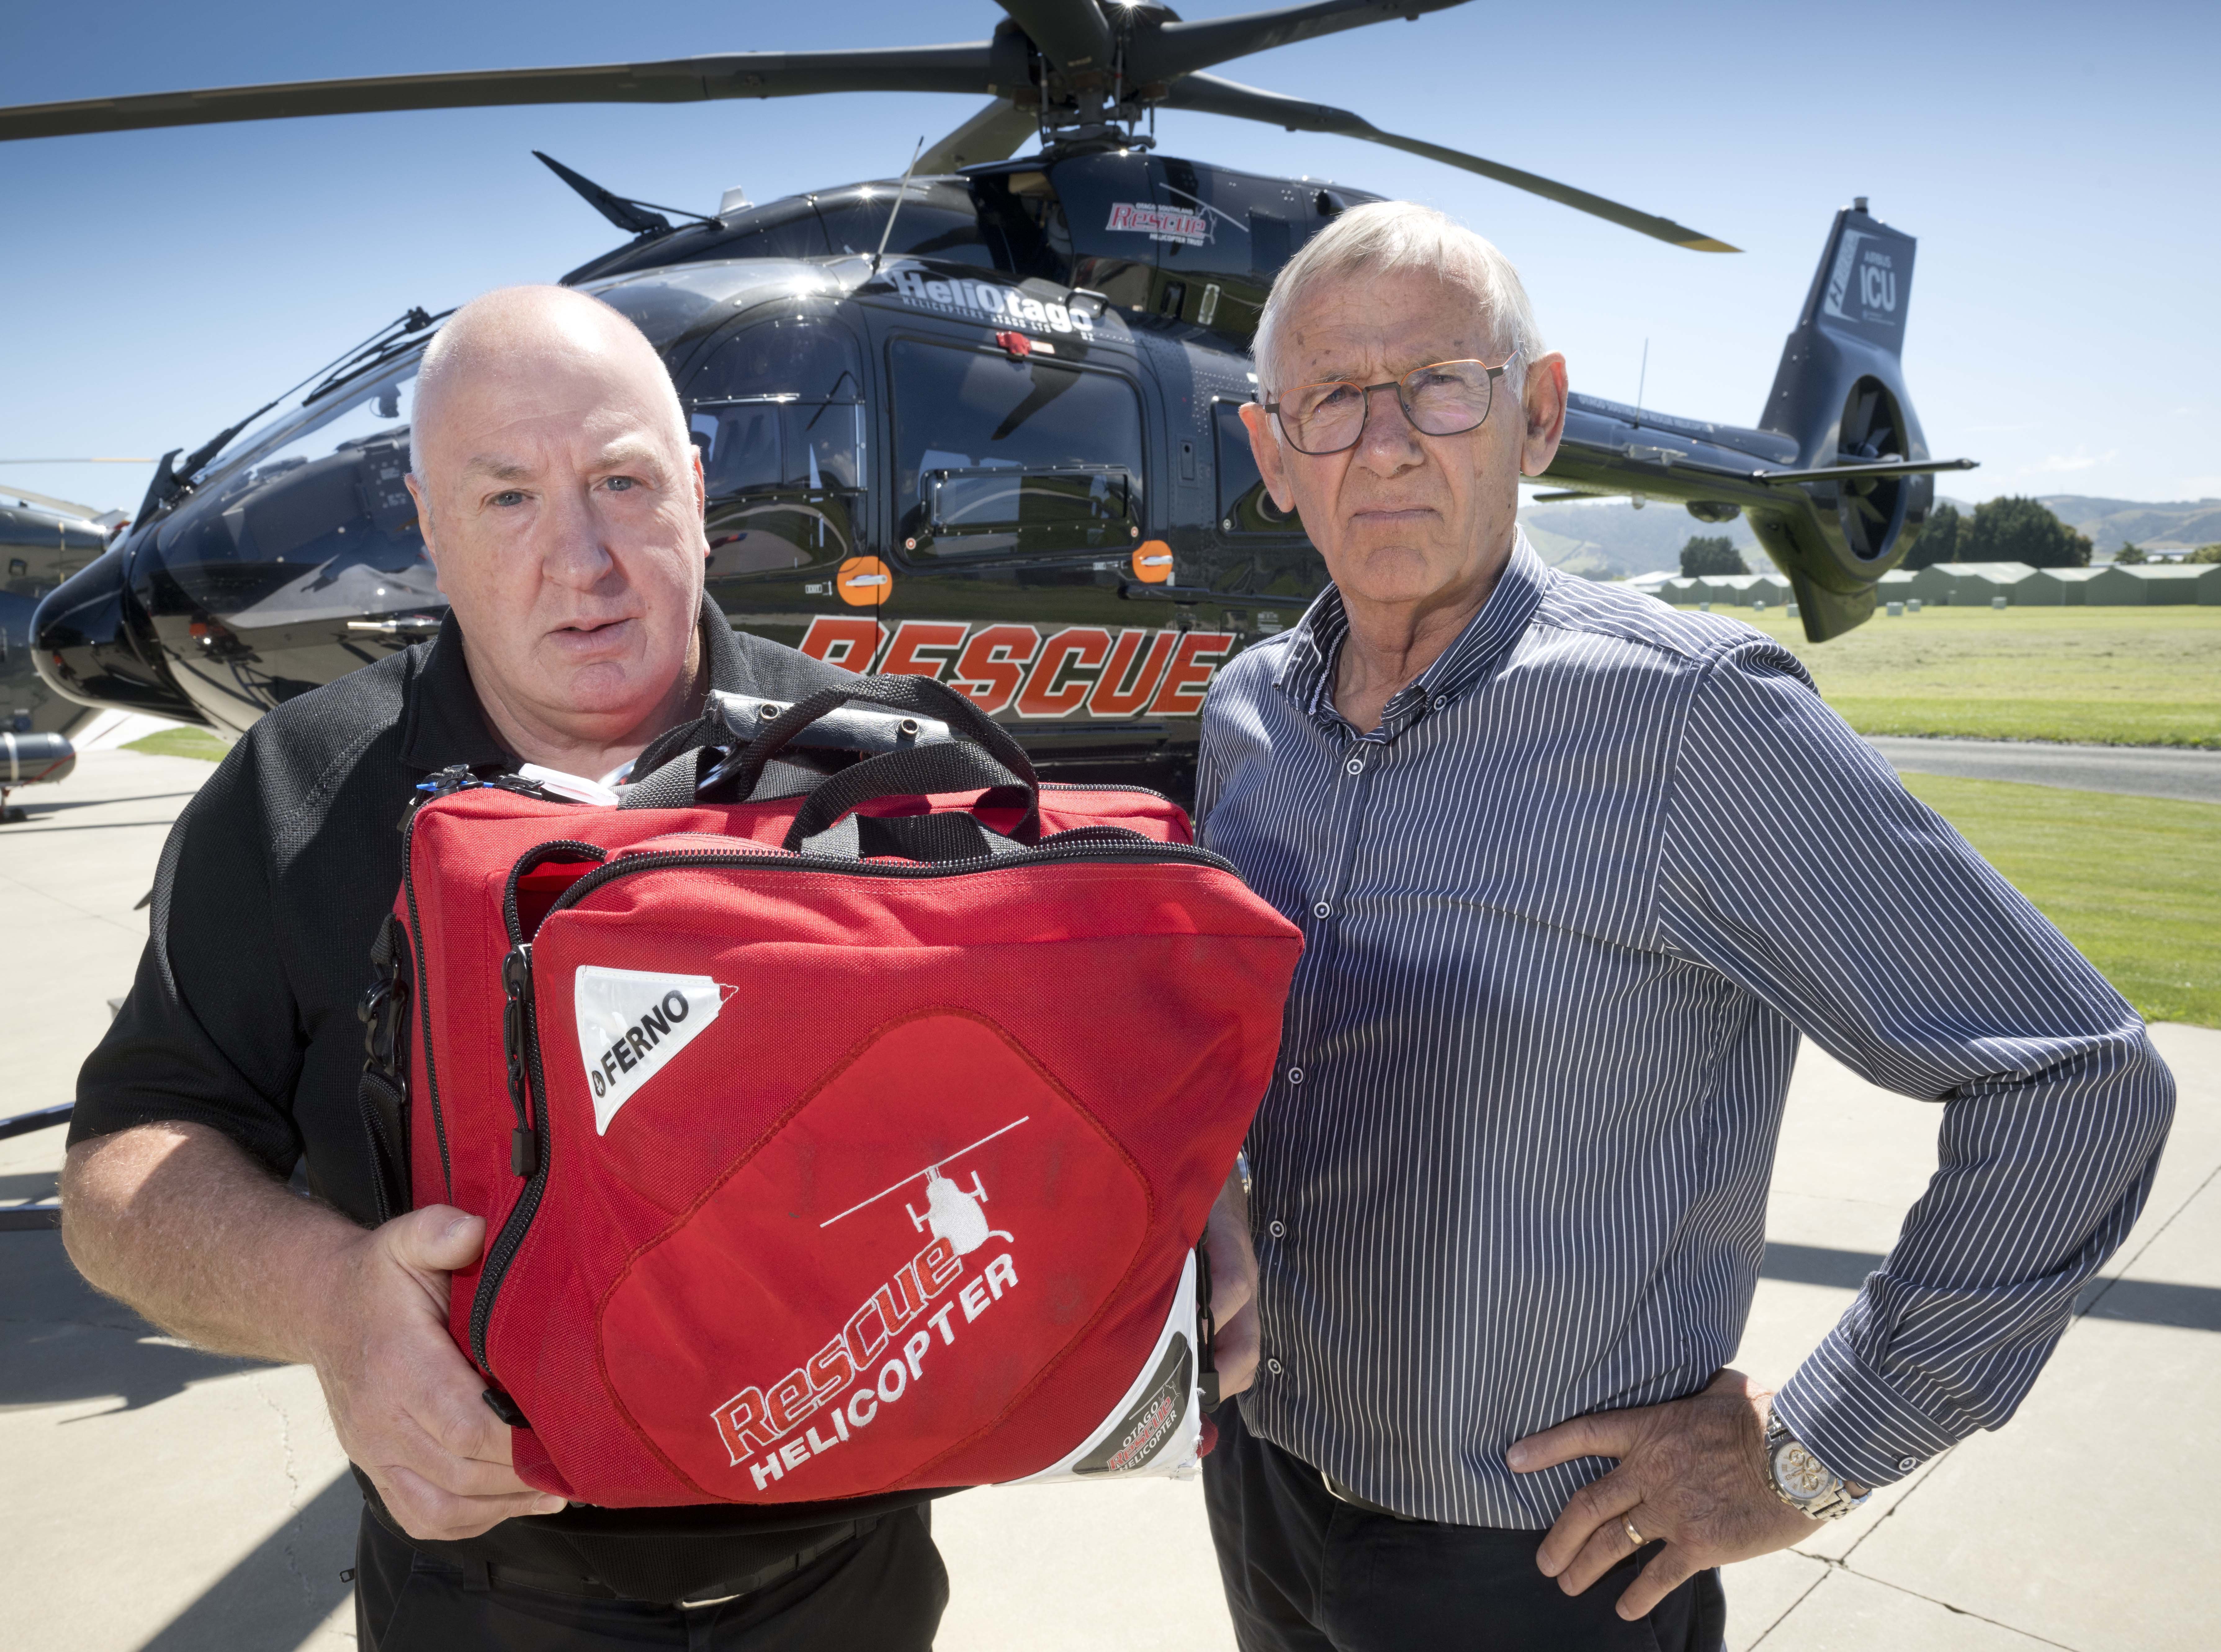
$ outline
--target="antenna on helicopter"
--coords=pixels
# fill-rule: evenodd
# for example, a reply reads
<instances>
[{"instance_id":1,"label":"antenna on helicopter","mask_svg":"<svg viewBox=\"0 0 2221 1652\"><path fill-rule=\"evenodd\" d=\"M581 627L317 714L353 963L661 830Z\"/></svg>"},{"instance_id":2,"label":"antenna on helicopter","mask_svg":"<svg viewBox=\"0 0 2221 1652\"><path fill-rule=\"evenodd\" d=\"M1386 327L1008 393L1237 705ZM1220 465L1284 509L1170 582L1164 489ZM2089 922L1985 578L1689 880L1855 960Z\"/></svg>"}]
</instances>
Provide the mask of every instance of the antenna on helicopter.
<instances>
[{"instance_id":1,"label":"antenna on helicopter","mask_svg":"<svg viewBox=\"0 0 2221 1652\"><path fill-rule=\"evenodd\" d=\"M907 187L925 146L925 138L922 134L897 190L895 199L884 229L881 241L872 259L872 269L874 274L878 272L897 217L906 194Z\"/></svg>"}]
</instances>

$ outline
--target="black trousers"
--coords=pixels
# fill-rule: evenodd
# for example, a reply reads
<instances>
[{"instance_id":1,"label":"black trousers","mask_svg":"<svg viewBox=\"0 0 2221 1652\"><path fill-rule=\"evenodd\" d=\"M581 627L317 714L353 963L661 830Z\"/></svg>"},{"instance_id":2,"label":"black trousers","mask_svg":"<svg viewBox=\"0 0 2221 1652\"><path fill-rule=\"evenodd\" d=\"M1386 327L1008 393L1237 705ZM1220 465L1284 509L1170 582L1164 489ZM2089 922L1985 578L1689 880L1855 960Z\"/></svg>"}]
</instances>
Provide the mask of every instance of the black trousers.
<instances>
[{"instance_id":1,"label":"black trousers","mask_svg":"<svg viewBox=\"0 0 2221 1652\"><path fill-rule=\"evenodd\" d=\"M1236 1401L1214 1412L1220 1438L1204 1464L1205 1501L1241 1652L1719 1652L1724 1631L1724 1604L1717 1571L1692 1578L1642 1620L1622 1621L1613 1605L1653 1551L1630 1557L1579 1596L1567 1596L1535 1565L1542 1533L1455 1525L1365 1511L1330 1495L1315 1468L1248 1432Z\"/></svg>"},{"instance_id":2,"label":"black trousers","mask_svg":"<svg viewBox=\"0 0 2221 1652\"><path fill-rule=\"evenodd\" d=\"M884 1515L869 1532L843 1542L782 1580L718 1604L685 1606L583 1598L515 1585L495 1569L460 1567L421 1554L366 1512L359 1532L355 1579L357 1638L361 1652L593 1652L604 1649L666 1649L700 1652L929 1652L948 1597L947 1575L930 1535L929 1505Z\"/></svg>"}]
</instances>

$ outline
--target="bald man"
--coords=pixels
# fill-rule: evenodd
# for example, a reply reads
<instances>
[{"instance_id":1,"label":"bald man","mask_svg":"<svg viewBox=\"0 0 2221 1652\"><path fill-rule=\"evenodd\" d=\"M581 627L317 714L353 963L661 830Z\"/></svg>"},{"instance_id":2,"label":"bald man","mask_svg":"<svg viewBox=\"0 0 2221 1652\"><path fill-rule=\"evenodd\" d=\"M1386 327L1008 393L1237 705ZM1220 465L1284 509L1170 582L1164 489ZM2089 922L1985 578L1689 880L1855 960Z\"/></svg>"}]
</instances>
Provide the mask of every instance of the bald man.
<instances>
[{"instance_id":1,"label":"bald man","mask_svg":"<svg viewBox=\"0 0 2221 1652\"><path fill-rule=\"evenodd\" d=\"M177 823L160 864L148 944L131 996L82 1073L62 1186L65 1245L88 1280L173 1334L217 1353L314 1366L366 1501L356 1561L358 1639L364 1650L617 1647L925 1649L948 1593L921 1501L903 1496L832 1506L612 1511L566 1505L524 1485L511 1467L509 1435L445 1328L450 1273L479 1255L484 1222L441 1205L380 1221L376 1153L356 1103L369 949L401 878L399 817L425 776L459 763L485 775L532 764L590 779L611 779L661 732L697 715L708 688L794 699L842 675L793 651L735 633L704 597L704 479L676 393L655 352L629 322L597 301L555 287L495 291L456 313L427 349L416 387L410 485L450 613L437 637L279 707L244 736ZM285 1185L305 1161L310 1198Z\"/></svg>"}]
</instances>

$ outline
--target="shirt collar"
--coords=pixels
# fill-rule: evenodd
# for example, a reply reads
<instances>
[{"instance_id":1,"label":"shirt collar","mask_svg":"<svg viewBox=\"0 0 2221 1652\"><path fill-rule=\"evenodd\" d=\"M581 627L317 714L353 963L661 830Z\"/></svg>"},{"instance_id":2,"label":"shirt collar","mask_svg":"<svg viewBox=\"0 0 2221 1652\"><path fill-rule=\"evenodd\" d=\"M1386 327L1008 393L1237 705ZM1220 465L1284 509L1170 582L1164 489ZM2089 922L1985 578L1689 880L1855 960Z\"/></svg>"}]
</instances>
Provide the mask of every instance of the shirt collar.
<instances>
[{"instance_id":1,"label":"shirt collar","mask_svg":"<svg viewBox=\"0 0 2221 1652\"><path fill-rule=\"evenodd\" d=\"M1389 700L1383 726L1392 735L1426 709L1443 709L1486 677L1524 631L1542 600L1552 573L1532 548L1521 528L1516 526L1512 551L1491 594L1459 637L1417 679ZM1350 627L1339 591L1329 583L1291 634L1291 647L1275 684L1316 719L1341 720L1331 702L1335 669Z\"/></svg>"},{"instance_id":2,"label":"shirt collar","mask_svg":"<svg viewBox=\"0 0 2221 1652\"><path fill-rule=\"evenodd\" d=\"M517 760L501 745L486 720L470 673L459 621L450 608L433 641L422 648L409 693L403 745L404 766L429 774L458 764L476 770L502 771L513 767ZM746 692L751 681L743 654L725 616L705 592L699 622L710 687L722 691Z\"/></svg>"}]
</instances>

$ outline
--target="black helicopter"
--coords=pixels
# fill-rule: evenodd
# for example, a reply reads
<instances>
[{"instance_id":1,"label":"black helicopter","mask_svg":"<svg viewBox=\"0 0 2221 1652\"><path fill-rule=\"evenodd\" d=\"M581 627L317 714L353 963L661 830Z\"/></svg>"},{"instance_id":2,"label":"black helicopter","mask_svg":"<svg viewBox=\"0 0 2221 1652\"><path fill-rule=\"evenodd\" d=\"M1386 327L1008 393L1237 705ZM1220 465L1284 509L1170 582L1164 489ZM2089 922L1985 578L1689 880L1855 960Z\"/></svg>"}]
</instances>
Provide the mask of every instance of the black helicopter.
<instances>
[{"instance_id":1,"label":"black helicopter","mask_svg":"<svg viewBox=\"0 0 2221 1652\"><path fill-rule=\"evenodd\" d=\"M1458 2L1340 0L1192 23L1155 4L1001 0L1010 17L990 41L953 47L700 58L662 64L385 78L0 110L0 139L307 114L560 101L669 101L878 89L986 92L994 101L892 179L722 210L684 223L540 157L632 240L561 278L631 316L662 353L686 408L709 479L710 589L734 623L849 668L935 674L1013 724L1041 767L1063 779L1115 775L1186 792L1204 691L1243 644L1293 623L1323 580L1319 559L1261 489L1237 410L1256 390L1245 348L1273 275L1314 233L1369 193L1315 181L1262 177L1159 154L1140 127L1157 106L1203 110L1376 141L1472 170L1690 249L1735 250L1670 221L1441 147L1380 132L1354 115L1241 86L1200 72L1242 53ZM413 372L438 317L415 310L320 374L191 453L166 455L127 538L45 599L36 621L38 669L72 699L163 713L235 735L274 705L431 632L442 609L404 483ZM1856 626L1927 516L1936 469L1906 396L1899 364L1915 243L1860 203L1840 213L1756 429L1685 420L1576 395L1551 479L1565 491L1676 500L1710 523L1742 513L1792 582L1815 641Z\"/></svg>"}]
</instances>

